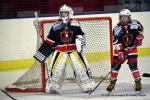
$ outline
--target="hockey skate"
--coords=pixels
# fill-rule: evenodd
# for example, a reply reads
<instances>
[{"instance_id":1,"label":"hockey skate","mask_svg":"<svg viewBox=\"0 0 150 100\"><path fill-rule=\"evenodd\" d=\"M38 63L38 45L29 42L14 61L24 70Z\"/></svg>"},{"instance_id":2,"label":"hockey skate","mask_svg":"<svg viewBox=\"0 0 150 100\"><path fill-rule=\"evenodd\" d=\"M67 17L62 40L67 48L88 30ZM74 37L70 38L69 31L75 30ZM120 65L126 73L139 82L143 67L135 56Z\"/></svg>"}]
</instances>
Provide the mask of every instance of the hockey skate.
<instances>
[{"instance_id":1,"label":"hockey skate","mask_svg":"<svg viewBox=\"0 0 150 100\"><path fill-rule=\"evenodd\" d=\"M59 86L55 84L55 86L53 83L52 85L48 87L46 93L51 94L61 94L61 90Z\"/></svg>"},{"instance_id":2,"label":"hockey skate","mask_svg":"<svg viewBox=\"0 0 150 100\"><path fill-rule=\"evenodd\" d=\"M111 81L107 88L107 91L110 92L114 89L115 85L115 82L113 81Z\"/></svg>"},{"instance_id":3,"label":"hockey skate","mask_svg":"<svg viewBox=\"0 0 150 100\"><path fill-rule=\"evenodd\" d=\"M142 87L141 81L139 80L140 81L135 81L135 91L141 91Z\"/></svg>"},{"instance_id":4,"label":"hockey skate","mask_svg":"<svg viewBox=\"0 0 150 100\"><path fill-rule=\"evenodd\" d=\"M55 87L51 87L50 92L50 94L56 94L60 95L61 94L61 90L60 89Z\"/></svg>"},{"instance_id":5,"label":"hockey skate","mask_svg":"<svg viewBox=\"0 0 150 100\"><path fill-rule=\"evenodd\" d=\"M85 83L81 85L81 87L83 91L83 93L89 93L93 90L95 86L95 82L92 80L90 80L90 82Z\"/></svg>"}]
</instances>

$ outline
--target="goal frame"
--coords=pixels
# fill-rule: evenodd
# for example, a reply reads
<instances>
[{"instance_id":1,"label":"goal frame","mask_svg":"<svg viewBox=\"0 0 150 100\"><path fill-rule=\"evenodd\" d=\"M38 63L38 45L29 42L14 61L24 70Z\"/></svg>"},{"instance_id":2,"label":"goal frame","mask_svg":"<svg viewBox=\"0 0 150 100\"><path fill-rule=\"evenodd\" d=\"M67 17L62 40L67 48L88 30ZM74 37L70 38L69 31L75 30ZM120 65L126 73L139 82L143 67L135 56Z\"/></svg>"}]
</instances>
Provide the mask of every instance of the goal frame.
<instances>
[{"instance_id":1,"label":"goal frame","mask_svg":"<svg viewBox=\"0 0 150 100\"><path fill-rule=\"evenodd\" d=\"M41 88L34 88L20 89L15 87L11 88L7 88L9 87L5 88L5 89L10 92L21 92L25 93L34 92L45 92L46 84L46 69L44 64L41 64L42 78L41 82L42 82ZM109 20L110 37L110 45L111 43L110 48L110 53L111 51L110 56L111 56L110 61L112 66L113 52L113 44L112 40L113 42L112 38L113 40L112 35L112 21L111 17L85 17L83 18L72 18L78 21L83 21L90 20L88 21L93 20ZM45 20L40 20L40 27L43 27L45 23L52 23L57 21L59 19L43 19ZM45 39L43 32L44 34L44 28L41 28L40 33L39 33L42 39L42 41L44 41L44 37ZM111 67L110 65L110 69L111 71Z\"/></svg>"}]
</instances>

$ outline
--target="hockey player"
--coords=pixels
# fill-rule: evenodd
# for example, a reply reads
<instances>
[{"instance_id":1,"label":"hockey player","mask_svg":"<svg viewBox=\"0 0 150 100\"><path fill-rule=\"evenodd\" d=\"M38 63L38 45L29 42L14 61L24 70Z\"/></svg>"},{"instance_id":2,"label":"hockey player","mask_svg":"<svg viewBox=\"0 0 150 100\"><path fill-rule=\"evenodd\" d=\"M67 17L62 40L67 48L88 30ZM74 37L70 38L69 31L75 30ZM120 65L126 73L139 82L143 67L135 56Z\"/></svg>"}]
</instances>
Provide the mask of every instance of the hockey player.
<instances>
[{"instance_id":1,"label":"hockey player","mask_svg":"<svg viewBox=\"0 0 150 100\"><path fill-rule=\"evenodd\" d=\"M82 52L82 48L85 44L85 40L83 36L85 34L84 33L81 29L79 22L76 21L72 19L73 13L73 12L72 8L66 5L62 5L64 6L60 7L59 14L60 16L58 22L55 23L51 29L46 39L42 45L38 50L34 56L37 60L43 63L48 56L52 53L53 49L54 49L51 66L51 84L50 91L47 91L51 93L56 93L60 94L61 93L61 89L65 76L65 67L67 57L69 57L71 60L73 64L73 67L72 65L75 74L76 80L78 84L84 92L87 92L93 89L94 87L94 83L92 79L91 80L91 75L88 73L87 62L81 52Z\"/></svg>"},{"instance_id":2,"label":"hockey player","mask_svg":"<svg viewBox=\"0 0 150 100\"><path fill-rule=\"evenodd\" d=\"M129 9L122 9L119 14L119 22L113 30L113 34L114 40L113 39L114 50L114 54L112 68L111 74L110 83L107 88L108 89L106 90L111 92L114 88L115 84L117 80L118 73L121 66L125 61L126 59L128 60L127 64L128 64L134 78L135 82L135 91L141 91L142 88L141 83L141 78L137 65L137 59L138 55L137 51L137 47L142 45L142 40L144 39L143 32L143 26L136 20L131 20L131 13Z\"/></svg>"}]
</instances>

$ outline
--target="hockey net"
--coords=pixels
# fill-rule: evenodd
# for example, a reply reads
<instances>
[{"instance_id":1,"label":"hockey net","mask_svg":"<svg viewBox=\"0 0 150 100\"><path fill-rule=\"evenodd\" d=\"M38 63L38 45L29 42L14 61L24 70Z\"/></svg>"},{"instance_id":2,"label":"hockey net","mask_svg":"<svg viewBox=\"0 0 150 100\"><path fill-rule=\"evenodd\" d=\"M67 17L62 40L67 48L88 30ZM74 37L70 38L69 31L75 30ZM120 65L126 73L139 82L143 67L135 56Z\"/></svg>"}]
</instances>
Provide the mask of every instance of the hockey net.
<instances>
[{"instance_id":1,"label":"hockey net","mask_svg":"<svg viewBox=\"0 0 150 100\"><path fill-rule=\"evenodd\" d=\"M103 77L110 71L112 62L112 37L112 22L110 17L89 17L85 18L74 18L80 22L82 30L84 31L86 40L86 46L83 51L84 54L87 59L88 62L92 72L93 77L95 80ZM46 69L44 65L41 65L38 61L34 61L36 62L29 68L27 72L16 81L11 87L7 87L6 89L7 91L16 92L45 92L47 78ZM44 40L48 34L52 26L56 21L57 20L53 20L43 19L45 20L40 20L40 29L37 36L37 48L39 47L41 43L40 40L43 41L45 41ZM66 81L71 82L70 80L74 80L74 76L72 68L72 64L69 58L68 57L66 64ZM51 56L48 60L49 63L51 59Z\"/></svg>"}]
</instances>

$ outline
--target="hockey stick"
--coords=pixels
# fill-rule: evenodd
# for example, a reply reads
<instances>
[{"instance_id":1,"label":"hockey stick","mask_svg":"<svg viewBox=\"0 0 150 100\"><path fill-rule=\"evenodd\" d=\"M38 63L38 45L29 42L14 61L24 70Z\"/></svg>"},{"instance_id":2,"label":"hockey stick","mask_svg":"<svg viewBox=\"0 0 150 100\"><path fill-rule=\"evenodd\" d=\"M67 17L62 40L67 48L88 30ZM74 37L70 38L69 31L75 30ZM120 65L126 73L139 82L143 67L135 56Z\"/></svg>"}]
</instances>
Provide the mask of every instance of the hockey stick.
<instances>
[{"instance_id":1,"label":"hockey stick","mask_svg":"<svg viewBox=\"0 0 150 100\"><path fill-rule=\"evenodd\" d=\"M51 83L51 70L48 69L48 64L47 59L44 64L46 68L47 72L48 82Z\"/></svg>"},{"instance_id":2,"label":"hockey stick","mask_svg":"<svg viewBox=\"0 0 150 100\"><path fill-rule=\"evenodd\" d=\"M36 12L34 12L35 20L34 24L37 32L39 35L40 31L39 32L40 28L39 30L39 25L38 21L39 23L38 17L38 13Z\"/></svg>"},{"instance_id":3,"label":"hockey stick","mask_svg":"<svg viewBox=\"0 0 150 100\"><path fill-rule=\"evenodd\" d=\"M0 89L0 90L10 98L13 100L18 100L13 97L8 93L4 90L2 89Z\"/></svg>"},{"instance_id":4,"label":"hockey stick","mask_svg":"<svg viewBox=\"0 0 150 100\"><path fill-rule=\"evenodd\" d=\"M148 73L144 73L143 72L142 77L150 77L150 74Z\"/></svg>"},{"instance_id":5,"label":"hockey stick","mask_svg":"<svg viewBox=\"0 0 150 100\"><path fill-rule=\"evenodd\" d=\"M43 44L42 38L40 32L40 27L39 23L38 14L37 12L34 13L35 17L35 21L36 21L34 24L37 32L37 50L39 47L38 46L41 46L42 42ZM45 64L41 64L44 65L44 66L46 69L48 80L49 85L51 82L51 72L48 68L48 63L47 58L44 63Z\"/></svg>"},{"instance_id":6,"label":"hockey stick","mask_svg":"<svg viewBox=\"0 0 150 100\"><path fill-rule=\"evenodd\" d=\"M35 19L33 23L35 27L37 34L37 48L35 49L38 49L41 45L43 41L41 40L43 40L40 32L41 32L41 28L39 24L38 14L39 13L35 12L34 11Z\"/></svg>"},{"instance_id":7,"label":"hockey stick","mask_svg":"<svg viewBox=\"0 0 150 100\"><path fill-rule=\"evenodd\" d=\"M106 79L109 74L111 74L111 71L116 68L119 67L117 66L125 62L127 60L125 59L125 60L121 62L114 66L114 68L106 74L104 78L96 85L94 89L89 92L89 95L91 95L102 82ZM126 58L129 53L136 47L134 45L130 50L130 52L129 50L125 56L125 58Z\"/></svg>"}]
</instances>

